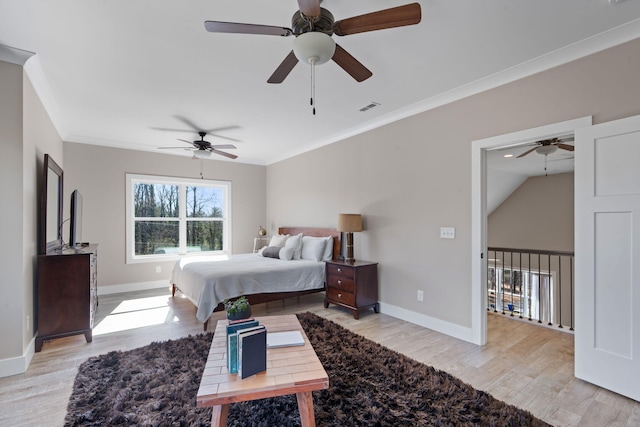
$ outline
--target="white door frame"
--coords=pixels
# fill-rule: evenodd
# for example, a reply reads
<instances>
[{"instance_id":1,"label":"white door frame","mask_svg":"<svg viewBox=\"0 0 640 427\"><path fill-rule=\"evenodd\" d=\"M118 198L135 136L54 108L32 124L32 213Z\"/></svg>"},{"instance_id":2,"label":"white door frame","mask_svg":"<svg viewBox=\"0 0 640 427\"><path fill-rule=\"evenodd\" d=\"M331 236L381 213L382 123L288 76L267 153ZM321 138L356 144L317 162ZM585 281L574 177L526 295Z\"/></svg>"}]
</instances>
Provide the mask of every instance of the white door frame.
<instances>
[{"instance_id":1,"label":"white door frame","mask_svg":"<svg viewBox=\"0 0 640 427\"><path fill-rule=\"evenodd\" d=\"M487 222L486 199L487 186L486 181L486 151L491 149L504 148L529 142L544 139L562 134L574 133L575 130L592 124L592 116L588 116L488 138L472 141L472 208L471 253L471 279L472 342L479 345L485 345L487 332L486 327L486 279Z\"/></svg>"}]
</instances>

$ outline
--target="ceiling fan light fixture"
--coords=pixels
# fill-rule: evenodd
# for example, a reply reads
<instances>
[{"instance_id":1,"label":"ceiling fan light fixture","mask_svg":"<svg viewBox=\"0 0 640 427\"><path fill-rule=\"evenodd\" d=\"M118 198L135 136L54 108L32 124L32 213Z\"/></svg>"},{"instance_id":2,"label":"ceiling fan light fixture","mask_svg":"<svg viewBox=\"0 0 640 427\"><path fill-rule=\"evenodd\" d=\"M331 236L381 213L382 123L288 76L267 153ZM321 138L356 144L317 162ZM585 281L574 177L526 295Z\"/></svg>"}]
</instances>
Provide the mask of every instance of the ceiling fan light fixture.
<instances>
[{"instance_id":1,"label":"ceiling fan light fixture","mask_svg":"<svg viewBox=\"0 0 640 427\"><path fill-rule=\"evenodd\" d=\"M200 159L207 159L211 157L211 152L207 150L200 149L193 151L194 156Z\"/></svg>"},{"instance_id":2,"label":"ceiling fan light fixture","mask_svg":"<svg viewBox=\"0 0 640 427\"><path fill-rule=\"evenodd\" d=\"M293 43L293 51L298 60L304 63L318 65L328 62L333 56L336 48L335 41L327 34L319 32L308 32L297 36Z\"/></svg>"},{"instance_id":3,"label":"ceiling fan light fixture","mask_svg":"<svg viewBox=\"0 0 640 427\"><path fill-rule=\"evenodd\" d=\"M539 154L544 155L548 155L554 153L559 148L555 145L542 145L538 147L537 147L535 151Z\"/></svg>"}]
</instances>

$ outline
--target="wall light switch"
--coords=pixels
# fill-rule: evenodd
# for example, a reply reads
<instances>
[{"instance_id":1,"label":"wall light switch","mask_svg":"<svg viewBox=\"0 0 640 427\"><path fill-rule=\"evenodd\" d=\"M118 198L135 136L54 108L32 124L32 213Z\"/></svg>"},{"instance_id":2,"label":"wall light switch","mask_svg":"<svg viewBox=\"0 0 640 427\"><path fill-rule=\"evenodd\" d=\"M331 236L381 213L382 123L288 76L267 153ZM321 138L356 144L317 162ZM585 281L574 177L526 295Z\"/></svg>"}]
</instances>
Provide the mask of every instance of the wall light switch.
<instances>
[{"instance_id":1,"label":"wall light switch","mask_svg":"<svg viewBox=\"0 0 640 427\"><path fill-rule=\"evenodd\" d=\"M156 273L161 273L162 269L161 266L156 266Z\"/></svg>"},{"instance_id":2,"label":"wall light switch","mask_svg":"<svg viewBox=\"0 0 640 427\"><path fill-rule=\"evenodd\" d=\"M455 239L455 228L453 227L441 227L440 230L440 238L443 239Z\"/></svg>"}]
</instances>

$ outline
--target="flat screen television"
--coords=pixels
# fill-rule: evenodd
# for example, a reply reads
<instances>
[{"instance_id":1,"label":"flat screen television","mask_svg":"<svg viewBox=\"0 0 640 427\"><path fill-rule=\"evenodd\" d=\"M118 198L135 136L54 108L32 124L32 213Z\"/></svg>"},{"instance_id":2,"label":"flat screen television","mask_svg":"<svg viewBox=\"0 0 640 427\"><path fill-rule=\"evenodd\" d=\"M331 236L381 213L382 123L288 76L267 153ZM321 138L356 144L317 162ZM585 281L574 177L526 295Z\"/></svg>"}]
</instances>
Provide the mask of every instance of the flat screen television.
<instances>
[{"instance_id":1,"label":"flat screen television","mask_svg":"<svg viewBox=\"0 0 640 427\"><path fill-rule=\"evenodd\" d=\"M82 242L82 219L83 201L82 196L77 189L71 193L70 216L70 227L69 246L74 247L79 246Z\"/></svg>"}]
</instances>

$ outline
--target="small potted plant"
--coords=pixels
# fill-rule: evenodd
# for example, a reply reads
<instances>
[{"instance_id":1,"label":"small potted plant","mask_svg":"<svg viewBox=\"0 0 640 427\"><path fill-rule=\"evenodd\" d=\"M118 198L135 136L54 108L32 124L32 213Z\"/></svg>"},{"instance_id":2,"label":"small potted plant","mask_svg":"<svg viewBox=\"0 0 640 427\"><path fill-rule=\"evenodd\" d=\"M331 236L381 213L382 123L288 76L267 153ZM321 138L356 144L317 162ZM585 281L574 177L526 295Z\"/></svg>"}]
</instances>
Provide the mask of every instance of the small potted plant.
<instances>
[{"instance_id":1,"label":"small potted plant","mask_svg":"<svg viewBox=\"0 0 640 427\"><path fill-rule=\"evenodd\" d=\"M227 313L227 320L236 320L245 319L251 317L251 310L249 302L244 295L234 300L228 299L224 301L224 306Z\"/></svg>"}]
</instances>

